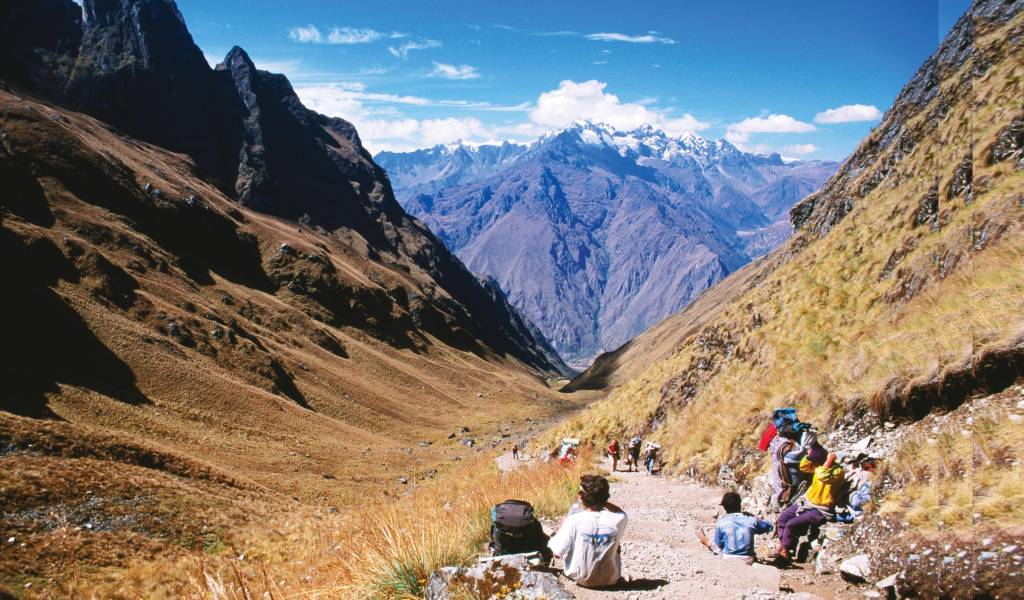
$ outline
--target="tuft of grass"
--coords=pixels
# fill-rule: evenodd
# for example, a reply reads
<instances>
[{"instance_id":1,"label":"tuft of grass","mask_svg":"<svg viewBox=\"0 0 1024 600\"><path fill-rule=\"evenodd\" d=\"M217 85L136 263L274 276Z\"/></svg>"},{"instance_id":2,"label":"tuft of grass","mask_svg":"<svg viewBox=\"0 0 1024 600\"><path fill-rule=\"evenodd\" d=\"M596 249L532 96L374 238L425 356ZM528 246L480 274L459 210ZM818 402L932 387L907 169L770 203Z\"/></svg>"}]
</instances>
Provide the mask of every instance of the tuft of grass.
<instances>
[{"instance_id":1,"label":"tuft of grass","mask_svg":"<svg viewBox=\"0 0 1024 600\"><path fill-rule=\"evenodd\" d=\"M369 519L363 527L357 550L348 556L339 564L328 566L336 580L349 580L341 588L352 598L393 598L420 597L430 573L443 565L466 565L483 552L490 529L490 509L496 503L512 498L530 500L539 516L553 519L564 513L575 498L579 477L593 462L586 454L580 461L566 468L554 462L502 473L487 459L468 466L456 477L421 490L413 496L384 507Z\"/></svg>"}]
</instances>

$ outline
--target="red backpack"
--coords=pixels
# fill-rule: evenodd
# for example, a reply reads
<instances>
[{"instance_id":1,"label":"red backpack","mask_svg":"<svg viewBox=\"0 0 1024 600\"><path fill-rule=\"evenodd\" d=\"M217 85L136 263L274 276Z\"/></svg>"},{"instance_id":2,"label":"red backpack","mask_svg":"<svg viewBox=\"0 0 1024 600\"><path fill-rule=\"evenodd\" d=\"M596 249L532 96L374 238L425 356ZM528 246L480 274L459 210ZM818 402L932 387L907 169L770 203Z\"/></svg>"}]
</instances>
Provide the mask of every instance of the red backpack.
<instances>
[{"instance_id":1,"label":"red backpack","mask_svg":"<svg viewBox=\"0 0 1024 600\"><path fill-rule=\"evenodd\" d=\"M774 422L770 422L762 434L758 446L759 450L764 451L768 450L771 442L777 434L777 429Z\"/></svg>"}]
</instances>

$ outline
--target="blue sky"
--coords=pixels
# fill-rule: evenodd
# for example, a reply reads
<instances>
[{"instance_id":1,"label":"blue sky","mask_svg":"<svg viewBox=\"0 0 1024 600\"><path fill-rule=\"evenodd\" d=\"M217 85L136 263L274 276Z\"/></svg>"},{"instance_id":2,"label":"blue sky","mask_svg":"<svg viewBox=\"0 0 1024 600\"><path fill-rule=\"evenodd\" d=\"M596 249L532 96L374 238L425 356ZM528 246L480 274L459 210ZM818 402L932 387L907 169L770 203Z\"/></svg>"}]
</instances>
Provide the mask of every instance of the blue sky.
<instances>
[{"instance_id":1,"label":"blue sky","mask_svg":"<svg viewBox=\"0 0 1024 600\"><path fill-rule=\"evenodd\" d=\"M211 62L218 62L233 44L245 48L261 68L287 74L307 107L353 121L371 151L411 149L461 139L478 142L506 139L524 141L582 118L605 121L624 129L647 121L677 135L692 131L709 138L725 137L745 149L793 157L842 159L875 124L905 83L968 4L967 0L822 2L818 1L652 2L634 1L456 2L434 1L375 2L178 0L178 4L195 39Z\"/></svg>"}]
</instances>

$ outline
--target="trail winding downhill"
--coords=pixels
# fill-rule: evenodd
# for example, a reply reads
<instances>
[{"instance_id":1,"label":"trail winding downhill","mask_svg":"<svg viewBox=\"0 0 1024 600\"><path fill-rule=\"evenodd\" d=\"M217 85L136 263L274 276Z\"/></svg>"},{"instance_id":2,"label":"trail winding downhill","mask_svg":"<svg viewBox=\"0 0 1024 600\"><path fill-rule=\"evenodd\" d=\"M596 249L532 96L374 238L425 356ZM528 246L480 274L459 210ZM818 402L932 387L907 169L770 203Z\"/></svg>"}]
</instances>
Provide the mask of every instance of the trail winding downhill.
<instances>
[{"instance_id":1,"label":"trail winding downhill","mask_svg":"<svg viewBox=\"0 0 1024 600\"><path fill-rule=\"evenodd\" d=\"M690 598L717 600L745 599L750 600L811 600L817 598L849 598L841 583L833 579L815 578L811 565L798 565L790 570L782 571L768 564L757 563L750 566L735 561L719 559L697 541L696 533L699 527L713 527L723 490L642 472L617 471L612 478L611 500L627 512L629 520L622 546L623 575L625 582L614 588L597 590L578 587L570 580L562 578L563 585L579 600L672 600ZM508 453L498 460L499 467L507 471L529 463L514 461ZM758 552L762 557L769 542L758 539ZM546 528L552 534L556 524L546 522ZM610 471L610 463L603 466Z\"/></svg>"}]
</instances>

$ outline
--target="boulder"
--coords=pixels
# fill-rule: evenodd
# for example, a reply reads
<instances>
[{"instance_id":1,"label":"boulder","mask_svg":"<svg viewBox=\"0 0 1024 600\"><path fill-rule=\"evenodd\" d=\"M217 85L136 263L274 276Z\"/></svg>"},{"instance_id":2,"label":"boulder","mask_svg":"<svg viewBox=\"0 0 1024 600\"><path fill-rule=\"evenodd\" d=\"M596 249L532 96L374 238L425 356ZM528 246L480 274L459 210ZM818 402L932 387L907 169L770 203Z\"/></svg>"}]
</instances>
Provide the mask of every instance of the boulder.
<instances>
[{"instance_id":1,"label":"boulder","mask_svg":"<svg viewBox=\"0 0 1024 600\"><path fill-rule=\"evenodd\" d=\"M555 575L547 571L531 570L527 555L517 554L506 556L485 558L473 567L444 567L432 573L427 585L425 596L427 600L452 600L465 597L479 598L485 600L514 597L518 600L573 600L574 596L561 585Z\"/></svg>"},{"instance_id":2,"label":"boulder","mask_svg":"<svg viewBox=\"0 0 1024 600\"><path fill-rule=\"evenodd\" d=\"M861 583L866 581L870 576L870 561L867 554L858 554L847 559L841 562L839 566L840 575L844 580L855 583Z\"/></svg>"}]
</instances>

